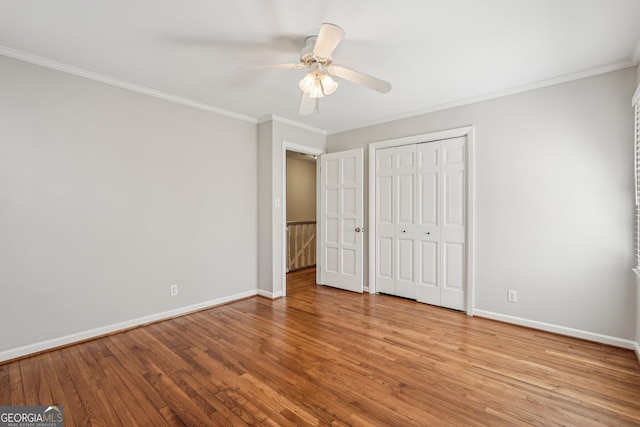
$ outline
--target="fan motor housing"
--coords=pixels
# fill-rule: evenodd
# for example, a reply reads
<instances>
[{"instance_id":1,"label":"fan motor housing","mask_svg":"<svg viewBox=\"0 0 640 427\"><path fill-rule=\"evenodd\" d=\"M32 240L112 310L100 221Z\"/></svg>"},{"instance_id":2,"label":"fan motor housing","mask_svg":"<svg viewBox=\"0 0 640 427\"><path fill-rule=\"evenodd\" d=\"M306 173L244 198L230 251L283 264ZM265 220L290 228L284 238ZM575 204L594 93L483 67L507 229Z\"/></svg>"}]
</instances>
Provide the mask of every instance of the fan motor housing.
<instances>
[{"instance_id":1,"label":"fan motor housing","mask_svg":"<svg viewBox=\"0 0 640 427\"><path fill-rule=\"evenodd\" d=\"M310 36L305 39L305 45L301 52L300 57L300 61L307 66L309 66L314 63L319 62L326 65L330 62L330 58L321 61L313 54L313 50L318 36Z\"/></svg>"}]
</instances>

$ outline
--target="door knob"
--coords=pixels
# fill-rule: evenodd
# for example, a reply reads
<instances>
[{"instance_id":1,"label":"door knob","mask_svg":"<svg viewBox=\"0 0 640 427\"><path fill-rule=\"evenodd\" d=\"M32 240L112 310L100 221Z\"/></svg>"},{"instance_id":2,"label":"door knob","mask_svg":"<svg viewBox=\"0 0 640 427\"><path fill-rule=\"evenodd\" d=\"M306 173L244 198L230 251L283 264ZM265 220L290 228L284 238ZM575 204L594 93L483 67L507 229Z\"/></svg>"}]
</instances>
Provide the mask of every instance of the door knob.
<instances>
[{"instance_id":1,"label":"door knob","mask_svg":"<svg viewBox=\"0 0 640 427\"><path fill-rule=\"evenodd\" d=\"M355 232L359 233L360 231L361 233L361 229L362 228L359 227L355 228Z\"/></svg>"}]
</instances>

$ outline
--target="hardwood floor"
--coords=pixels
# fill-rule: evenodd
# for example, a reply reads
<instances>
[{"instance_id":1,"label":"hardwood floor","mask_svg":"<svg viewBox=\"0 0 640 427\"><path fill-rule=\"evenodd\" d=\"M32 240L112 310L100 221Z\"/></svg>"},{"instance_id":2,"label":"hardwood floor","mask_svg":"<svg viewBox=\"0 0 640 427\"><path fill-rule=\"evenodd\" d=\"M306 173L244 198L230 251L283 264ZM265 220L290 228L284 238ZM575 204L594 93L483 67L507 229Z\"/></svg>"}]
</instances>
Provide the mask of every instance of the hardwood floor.
<instances>
[{"instance_id":1,"label":"hardwood floor","mask_svg":"<svg viewBox=\"0 0 640 427\"><path fill-rule=\"evenodd\" d=\"M622 426L640 425L640 368L633 352L502 323L384 295L361 295L314 285L315 269L290 274L287 297L274 301L256 297L16 361L0 365L0 405L63 405L67 426L85 426L332 425L509 426L529 425Z\"/></svg>"}]
</instances>

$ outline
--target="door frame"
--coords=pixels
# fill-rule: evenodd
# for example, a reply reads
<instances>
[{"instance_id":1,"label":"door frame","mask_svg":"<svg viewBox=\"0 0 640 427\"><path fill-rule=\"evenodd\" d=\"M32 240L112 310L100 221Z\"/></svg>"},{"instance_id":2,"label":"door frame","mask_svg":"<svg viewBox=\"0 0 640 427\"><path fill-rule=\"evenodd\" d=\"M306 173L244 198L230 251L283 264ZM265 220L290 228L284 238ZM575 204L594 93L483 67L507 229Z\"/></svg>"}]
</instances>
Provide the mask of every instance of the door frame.
<instances>
[{"instance_id":1,"label":"door frame","mask_svg":"<svg viewBox=\"0 0 640 427\"><path fill-rule=\"evenodd\" d=\"M281 228L282 232L282 257L283 261L282 270L282 281L281 285L282 293L282 297L286 296L286 284L287 280L286 276L288 259L287 248L288 243L287 234L287 190L287 179L286 181L287 171L286 152L290 151L317 156L324 154L325 150L318 149L284 140L282 143L282 186L282 218L283 220ZM319 188L320 182L320 168L319 161L316 161L316 237L320 231L318 219L320 212L319 198L320 194ZM316 266L322 262L321 255L319 252L318 241L320 240L316 238ZM318 269L317 268L316 281L318 284Z\"/></svg>"},{"instance_id":2,"label":"door frame","mask_svg":"<svg viewBox=\"0 0 640 427\"><path fill-rule=\"evenodd\" d=\"M467 170L466 177L466 227L465 231L466 247L466 313L472 316L475 302L474 293L475 275L474 262L475 244L474 239L475 229L475 155L474 126L462 127L399 138L369 143L368 160L369 175L368 180L368 194L369 228L368 232L369 248L369 259L368 282L370 294L376 293L376 226L377 222L376 215L376 170L377 150L380 149L420 143L426 143L446 139L465 137L467 146L465 164Z\"/></svg>"}]
</instances>

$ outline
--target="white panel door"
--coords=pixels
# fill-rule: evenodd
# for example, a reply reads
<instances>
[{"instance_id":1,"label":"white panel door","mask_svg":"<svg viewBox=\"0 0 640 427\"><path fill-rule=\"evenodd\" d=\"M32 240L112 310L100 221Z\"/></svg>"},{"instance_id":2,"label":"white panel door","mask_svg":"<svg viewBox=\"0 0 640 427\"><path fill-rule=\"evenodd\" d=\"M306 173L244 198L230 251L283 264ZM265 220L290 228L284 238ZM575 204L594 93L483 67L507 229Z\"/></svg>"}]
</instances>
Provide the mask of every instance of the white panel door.
<instances>
[{"instance_id":1,"label":"white panel door","mask_svg":"<svg viewBox=\"0 0 640 427\"><path fill-rule=\"evenodd\" d=\"M396 267L395 286L395 295L407 298L416 299L416 258L417 254L416 243L416 145L408 145L395 148L395 173L394 202L396 223L395 224L395 240L396 252L395 263Z\"/></svg>"},{"instance_id":2,"label":"white panel door","mask_svg":"<svg viewBox=\"0 0 640 427\"><path fill-rule=\"evenodd\" d=\"M321 253L320 278L321 284L327 285L355 292L363 293L363 245L364 233L363 210L363 149L321 155L320 213L321 230L320 249Z\"/></svg>"},{"instance_id":3,"label":"white panel door","mask_svg":"<svg viewBox=\"0 0 640 427\"><path fill-rule=\"evenodd\" d=\"M465 285L466 281L465 260L465 200L466 196L465 181L465 137L420 144L418 146L418 220L417 235L419 240L418 249L419 265L417 295L418 301L460 310L465 309Z\"/></svg>"},{"instance_id":4,"label":"white panel door","mask_svg":"<svg viewBox=\"0 0 640 427\"><path fill-rule=\"evenodd\" d=\"M411 145L377 150L376 155L376 270L376 287L378 292L416 299L416 260L417 252L415 235L416 213L415 193L416 185L416 145Z\"/></svg>"},{"instance_id":5,"label":"white panel door","mask_svg":"<svg viewBox=\"0 0 640 427\"><path fill-rule=\"evenodd\" d=\"M466 209L465 160L466 156L465 149L465 137L441 141L441 150L442 204L441 241L441 266L442 270L441 279L441 306L462 310L465 308L465 271L466 259L465 235Z\"/></svg>"},{"instance_id":6,"label":"white panel door","mask_svg":"<svg viewBox=\"0 0 640 427\"><path fill-rule=\"evenodd\" d=\"M396 214L394 205L395 167L395 147L377 150L376 155L376 243L376 286L378 292L395 295L395 277L396 273L395 256L395 220Z\"/></svg>"},{"instance_id":7,"label":"white panel door","mask_svg":"<svg viewBox=\"0 0 640 427\"><path fill-rule=\"evenodd\" d=\"M440 207L441 194L440 189L440 141L436 142L420 144L417 149L418 163L417 171L418 189L418 223L417 232L419 259L419 264L417 291L417 297L418 301L436 305L440 305L440 284L438 278L439 269L440 220L441 216Z\"/></svg>"}]
</instances>

